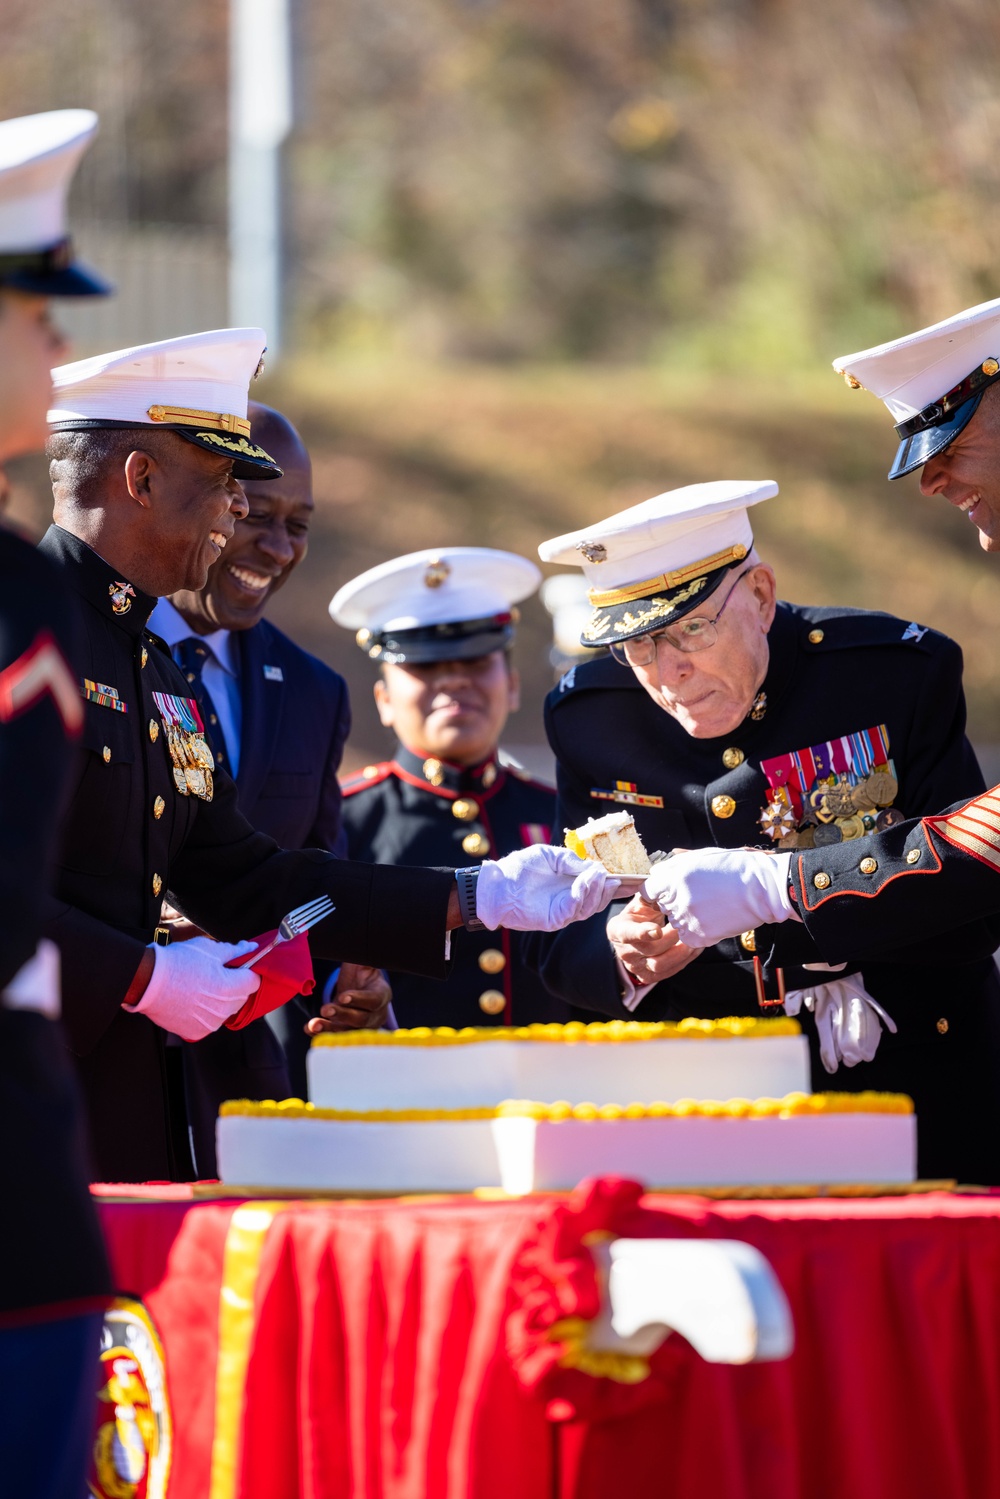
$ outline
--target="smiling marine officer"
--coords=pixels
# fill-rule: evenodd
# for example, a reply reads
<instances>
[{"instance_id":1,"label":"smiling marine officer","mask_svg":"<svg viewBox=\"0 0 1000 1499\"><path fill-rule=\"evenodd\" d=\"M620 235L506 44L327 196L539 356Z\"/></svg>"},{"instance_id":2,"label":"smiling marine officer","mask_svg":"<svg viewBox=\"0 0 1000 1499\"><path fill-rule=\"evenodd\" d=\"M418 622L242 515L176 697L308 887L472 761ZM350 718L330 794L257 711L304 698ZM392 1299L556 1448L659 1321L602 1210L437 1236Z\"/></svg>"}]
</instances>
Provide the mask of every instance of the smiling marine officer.
<instances>
[{"instance_id":1,"label":"smiling marine officer","mask_svg":"<svg viewBox=\"0 0 1000 1499\"><path fill-rule=\"evenodd\" d=\"M618 886L596 867L546 848L529 849L464 874L348 863L323 850L287 851L246 822L228 771L215 765L192 684L146 625L158 595L202 587L248 505L239 479L280 474L267 451L250 440L246 398L266 344L262 330L229 328L95 357L55 370L50 446L55 521L40 546L84 606L75 665L84 702L83 754L67 816L48 933L63 951L65 1020L87 1097L99 1173L106 1180L182 1179L192 1171L181 1077L164 1037L199 1040L236 1012L260 982L253 970L225 965L247 951L242 940L274 927L289 910L322 894L333 900L334 912L311 931L310 946L319 956L376 967L397 967L442 977L447 973L447 931L460 925L550 926L599 908ZM183 914L222 942L203 937L163 946L153 940L166 891Z\"/></svg>"}]
</instances>

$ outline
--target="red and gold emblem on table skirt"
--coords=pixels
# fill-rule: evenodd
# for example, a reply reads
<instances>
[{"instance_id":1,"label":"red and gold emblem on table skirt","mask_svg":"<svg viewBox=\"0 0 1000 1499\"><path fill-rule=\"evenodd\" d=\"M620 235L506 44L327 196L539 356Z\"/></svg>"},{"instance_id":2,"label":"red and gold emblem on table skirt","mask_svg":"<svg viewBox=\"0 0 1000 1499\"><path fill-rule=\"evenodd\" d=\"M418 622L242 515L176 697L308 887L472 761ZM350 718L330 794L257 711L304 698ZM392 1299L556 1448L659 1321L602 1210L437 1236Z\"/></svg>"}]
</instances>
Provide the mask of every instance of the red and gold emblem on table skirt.
<instances>
[{"instance_id":1,"label":"red and gold emblem on table skirt","mask_svg":"<svg viewBox=\"0 0 1000 1499\"><path fill-rule=\"evenodd\" d=\"M154 1326L141 1301L119 1296L105 1314L101 1343L96 1423L88 1481L88 1492L96 1499L165 1499L171 1458L172 1430L162 1347Z\"/></svg>"}]
</instances>

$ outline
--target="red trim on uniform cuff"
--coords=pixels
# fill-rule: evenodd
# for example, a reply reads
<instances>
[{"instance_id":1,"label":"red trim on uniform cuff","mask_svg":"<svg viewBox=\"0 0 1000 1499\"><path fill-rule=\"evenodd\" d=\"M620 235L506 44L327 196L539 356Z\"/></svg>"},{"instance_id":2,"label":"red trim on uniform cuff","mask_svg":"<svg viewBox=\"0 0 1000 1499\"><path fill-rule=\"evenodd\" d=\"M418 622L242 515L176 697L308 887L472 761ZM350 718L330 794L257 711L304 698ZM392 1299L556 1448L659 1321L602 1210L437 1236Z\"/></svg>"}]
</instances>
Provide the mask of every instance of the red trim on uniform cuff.
<instances>
[{"instance_id":1,"label":"red trim on uniform cuff","mask_svg":"<svg viewBox=\"0 0 1000 1499\"><path fill-rule=\"evenodd\" d=\"M873 888L865 876L865 886L843 885L818 895L814 901L810 901L810 888L806 881L803 868L803 856L799 854L799 876L802 888L804 910L811 913L835 897L849 894L868 899L875 898L892 882L905 876L937 874L943 867L941 859L931 841L926 823L922 819L921 828L928 848L936 867L930 868L925 864L915 864L900 870ZM856 840L862 845L864 840Z\"/></svg>"}]
</instances>

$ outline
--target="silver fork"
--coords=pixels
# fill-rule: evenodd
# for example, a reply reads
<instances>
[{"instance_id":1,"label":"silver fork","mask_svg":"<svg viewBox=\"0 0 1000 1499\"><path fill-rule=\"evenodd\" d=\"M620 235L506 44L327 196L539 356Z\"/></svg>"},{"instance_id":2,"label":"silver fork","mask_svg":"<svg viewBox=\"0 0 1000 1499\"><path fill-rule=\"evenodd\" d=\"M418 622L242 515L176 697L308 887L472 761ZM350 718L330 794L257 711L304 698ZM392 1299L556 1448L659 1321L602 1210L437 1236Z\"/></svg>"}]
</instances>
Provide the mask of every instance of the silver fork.
<instances>
[{"instance_id":1,"label":"silver fork","mask_svg":"<svg viewBox=\"0 0 1000 1499\"><path fill-rule=\"evenodd\" d=\"M238 966L249 966L256 963L278 945L296 938L327 917L337 908L328 896L324 895L293 909L280 922L277 934L263 949L250 955L247 961Z\"/></svg>"}]
</instances>

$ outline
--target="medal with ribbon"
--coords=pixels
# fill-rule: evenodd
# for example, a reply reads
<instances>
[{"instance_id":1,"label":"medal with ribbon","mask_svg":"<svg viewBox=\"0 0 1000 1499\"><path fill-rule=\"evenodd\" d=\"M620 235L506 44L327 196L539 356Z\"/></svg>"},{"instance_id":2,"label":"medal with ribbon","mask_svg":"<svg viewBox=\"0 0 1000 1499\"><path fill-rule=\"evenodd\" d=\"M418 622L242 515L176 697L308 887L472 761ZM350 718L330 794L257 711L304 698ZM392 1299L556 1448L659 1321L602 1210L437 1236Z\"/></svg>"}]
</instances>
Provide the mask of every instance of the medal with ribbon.
<instances>
[{"instance_id":1,"label":"medal with ribbon","mask_svg":"<svg viewBox=\"0 0 1000 1499\"><path fill-rule=\"evenodd\" d=\"M771 796L759 819L763 832L783 848L822 846L863 836L901 819L902 814L891 806L899 790L889 753L889 735L884 723L760 762Z\"/></svg>"},{"instance_id":2,"label":"medal with ribbon","mask_svg":"<svg viewBox=\"0 0 1000 1499\"><path fill-rule=\"evenodd\" d=\"M154 692L153 699L160 713L172 763L175 788L181 796L194 795L206 801L212 801L214 787L213 783L214 759L205 737L204 726L197 703L192 699Z\"/></svg>"}]
</instances>

